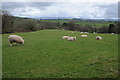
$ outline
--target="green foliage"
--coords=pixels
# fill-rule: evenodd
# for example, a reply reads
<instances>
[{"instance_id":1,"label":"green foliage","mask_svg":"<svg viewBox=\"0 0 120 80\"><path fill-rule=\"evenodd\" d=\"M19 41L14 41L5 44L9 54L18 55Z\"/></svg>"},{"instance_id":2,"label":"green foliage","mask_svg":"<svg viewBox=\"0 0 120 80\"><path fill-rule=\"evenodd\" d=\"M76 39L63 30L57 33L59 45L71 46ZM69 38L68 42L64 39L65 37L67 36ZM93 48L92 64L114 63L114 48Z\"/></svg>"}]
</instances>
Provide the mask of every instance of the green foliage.
<instances>
[{"instance_id":1,"label":"green foliage","mask_svg":"<svg viewBox=\"0 0 120 80\"><path fill-rule=\"evenodd\" d=\"M103 26L109 26L109 24L113 23L111 22L104 22L106 21L102 22L87 22L83 21L85 22L79 22L75 24L80 24L84 26L87 25L91 25L92 27L99 28Z\"/></svg>"},{"instance_id":2,"label":"green foliage","mask_svg":"<svg viewBox=\"0 0 120 80\"><path fill-rule=\"evenodd\" d=\"M98 31L101 33L108 33L108 27L106 26L102 26L104 27L100 27Z\"/></svg>"},{"instance_id":3,"label":"green foliage","mask_svg":"<svg viewBox=\"0 0 120 80\"><path fill-rule=\"evenodd\" d=\"M22 45L10 47L9 44L8 40L8 36L12 34L3 34L2 36L3 38L2 43L2 64L3 68L2 70L3 74L3 78L117 78L118 76L118 34L113 34L115 35L109 34L96 34L90 33L88 34L88 38L80 38L80 35L82 35L82 33L74 31L74 35L71 31L57 30L40 30L40 31L24 33L15 33L18 35L22 36L25 41L25 45L23 47ZM61 38L65 35L72 36L76 36L78 39L74 42L68 41ZM95 37L99 35L104 39L100 40L95 40Z\"/></svg>"},{"instance_id":4,"label":"green foliage","mask_svg":"<svg viewBox=\"0 0 120 80\"><path fill-rule=\"evenodd\" d=\"M113 33L114 31L112 30L116 27L115 26L114 24L110 24L108 29L108 33Z\"/></svg>"}]
</instances>

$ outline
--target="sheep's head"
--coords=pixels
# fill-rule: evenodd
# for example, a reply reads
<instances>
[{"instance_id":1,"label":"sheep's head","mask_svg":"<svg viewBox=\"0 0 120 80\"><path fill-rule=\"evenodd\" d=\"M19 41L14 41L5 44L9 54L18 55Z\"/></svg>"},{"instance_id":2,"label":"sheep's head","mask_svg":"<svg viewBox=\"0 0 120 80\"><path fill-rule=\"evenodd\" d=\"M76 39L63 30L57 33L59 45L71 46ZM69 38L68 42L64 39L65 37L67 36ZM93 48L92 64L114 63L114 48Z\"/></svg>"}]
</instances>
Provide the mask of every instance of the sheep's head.
<instances>
[{"instance_id":1,"label":"sheep's head","mask_svg":"<svg viewBox=\"0 0 120 80\"><path fill-rule=\"evenodd\" d=\"M99 40L101 38L97 37L96 40Z\"/></svg>"},{"instance_id":2,"label":"sheep's head","mask_svg":"<svg viewBox=\"0 0 120 80\"><path fill-rule=\"evenodd\" d=\"M102 39L99 35L98 37L97 35L96 40L101 40Z\"/></svg>"},{"instance_id":3,"label":"sheep's head","mask_svg":"<svg viewBox=\"0 0 120 80\"><path fill-rule=\"evenodd\" d=\"M24 44L24 40L22 40L17 43L21 44Z\"/></svg>"},{"instance_id":4,"label":"sheep's head","mask_svg":"<svg viewBox=\"0 0 120 80\"><path fill-rule=\"evenodd\" d=\"M76 37L73 38L75 42L76 38Z\"/></svg>"}]
</instances>

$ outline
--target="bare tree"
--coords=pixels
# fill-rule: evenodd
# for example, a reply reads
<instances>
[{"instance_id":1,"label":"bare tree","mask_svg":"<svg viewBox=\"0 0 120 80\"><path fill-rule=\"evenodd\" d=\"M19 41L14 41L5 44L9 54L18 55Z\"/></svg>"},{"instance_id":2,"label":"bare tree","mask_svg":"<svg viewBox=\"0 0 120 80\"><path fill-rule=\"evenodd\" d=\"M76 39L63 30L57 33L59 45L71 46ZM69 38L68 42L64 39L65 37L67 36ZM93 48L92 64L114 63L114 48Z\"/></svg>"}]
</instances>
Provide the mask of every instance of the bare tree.
<instances>
[{"instance_id":1,"label":"bare tree","mask_svg":"<svg viewBox=\"0 0 120 80\"><path fill-rule=\"evenodd\" d=\"M9 33L13 32L13 16L7 11L3 10L1 11L2 19L2 33Z\"/></svg>"}]
</instances>

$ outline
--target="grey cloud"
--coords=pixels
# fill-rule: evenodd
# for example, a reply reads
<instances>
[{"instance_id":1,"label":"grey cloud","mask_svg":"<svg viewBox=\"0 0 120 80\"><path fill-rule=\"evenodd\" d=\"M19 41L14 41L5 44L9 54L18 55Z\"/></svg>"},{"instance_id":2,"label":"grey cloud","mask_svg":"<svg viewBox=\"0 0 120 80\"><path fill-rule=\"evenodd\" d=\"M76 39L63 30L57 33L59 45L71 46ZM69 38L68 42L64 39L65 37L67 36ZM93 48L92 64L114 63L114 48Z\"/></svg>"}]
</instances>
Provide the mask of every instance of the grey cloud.
<instances>
[{"instance_id":1,"label":"grey cloud","mask_svg":"<svg viewBox=\"0 0 120 80\"><path fill-rule=\"evenodd\" d=\"M83 8L83 9L81 8L80 9L82 9L81 11L83 10L83 12L79 13L80 11L79 11L79 7L81 7L81 6L79 6L78 4L77 5L75 5L73 7L76 6L76 8L78 8L78 10L77 9L74 10L74 8L71 7L72 5L70 5L68 6L68 5L60 5L65 3L61 3L61 2L4 2L2 3L2 8L9 11L11 11L14 15L18 15L18 14L15 14L15 12L13 10L16 8L18 8L22 10L19 12L19 14L21 16L21 15L24 16L24 14L20 14L20 13L24 13L27 12L28 10L25 9L26 6L28 6L28 7L34 7L36 9L41 11L41 10L46 13L45 14L42 14L42 15L40 13L38 15L41 15L41 16L38 17L42 17L45 16L46 17L47 16L47 17L55 17L55 16L62 17L63 16L63 17L73 17L73 16L78 15L79 16L79 15L83 15L83 16L80 16L80 17L82 17L82 18L90 18L90 16L93 16L94 18L107 18L107 19L111 19L111 18L117 18L118 15L118 4L93 4L93 6L90 8L87 7L87 8ZM95 7L98 7L98 9L100 9L100 10L97 10L97 12L93 12L91 13L89 11L87 12L87 9L91 9ZM73 9L71 12L70 11L68 11L69 8L66 7L71 7L71 9ZM52 8L50 8L50 10L45 10L50 7L53 6ZM97 14L100 15L100 17L96 15ZM74 12L76 10L76 13L71 13ZM86 6L90 4L85 4ZM105 13L101 12L104 11ZM84 12L86 11L87 13ZM55 10L53 8L55 8ZM101 15L102 13L103 15ZM66 3L69 4L69 3ZM89 16L89 15L91 15ZM78 6L78 7L77 6ZM21 9L22 8L22 9ZM66 9L66 10L65 9ZM12 12L13 11L13 12ZM16 11L17 12L17 11ZM47 11L47 12L46 12ZM84 13L84 14L83 13ZM26 14L27 15L27 14ZM29 15L29 14L28 14ZM85 15L85 16L84 15Z\"/></svg>"},{"instance_id":2,"label":"grey cloud","mask_svg":"<svg viewBox=\"0 0 120 80\"><path fill-rule=\"evenodd\" d=\"M21 7L21 3L15 2L2 2L2 9L6 10L13 9L18 8L16 7ZM23 5L22 5L23 7L25 6Z\"/></svg>"},{"instance_id":3,"label":"grey cloud","mask_svg":"<svg viewBox=\"0 0 120 80\"><path fill-rule=\"evenodd\" d=\"M116 5L111 5L107 8L106 9L106 16L107 18L111 18L116 17L117 19L118 15L118 6ZM108 16L108 14L109 14L109 15Z\"/></svg>"},{"instance_id":4,"label":"grey cloud","mask_svg":"<svg viewBox=\"0 0 120 80\"><path fill-rule=\"evenodd\" d=\"M49 6L53 4L53 2L3 2L2 5L2 9L7 10L12 10L16 8L23 8L27 6L30 7L34 7L40 9L44 9Z\"/></svg>"},{"instance_id":5,"label":"grey cloud","mask_svg":"<svg viewBox=\"0 0 120 80\"><path fill-rule=\"evenodd\" d=\"M118 3L114 4L104 5L106 4L101 5L97 5L98 7L104 9L105 11L105 17L108 18L117 18L118 16L118 4L116 4Z\"/></svg>"}]
</instances>

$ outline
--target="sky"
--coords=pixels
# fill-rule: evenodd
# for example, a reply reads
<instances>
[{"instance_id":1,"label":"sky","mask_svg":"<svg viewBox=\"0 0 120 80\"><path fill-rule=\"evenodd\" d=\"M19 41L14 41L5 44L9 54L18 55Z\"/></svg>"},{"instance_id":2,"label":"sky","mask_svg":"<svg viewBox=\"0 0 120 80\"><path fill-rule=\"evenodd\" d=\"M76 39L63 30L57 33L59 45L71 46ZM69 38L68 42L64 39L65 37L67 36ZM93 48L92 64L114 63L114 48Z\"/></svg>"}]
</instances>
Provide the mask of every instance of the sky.
<instances>
[{"instance_id":1,"label":"sky","mask_svg":"<svg viewBox=\"0 0 120 80\"><path fill-rule=\"evenodd\" d=\"M24 17L45 19L43 18L72 18L89 19L117 19L118 15L118 0L28 0L30 1L24 0L19 0L21 1L16 0L12 0L9 2L8 0L4 0L3 2L2 0L2 9L5 10L9 11L13 16Z\"/></svg>"}]
</instances>

